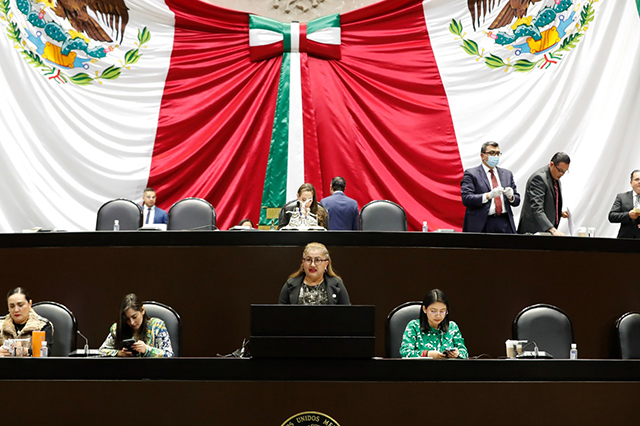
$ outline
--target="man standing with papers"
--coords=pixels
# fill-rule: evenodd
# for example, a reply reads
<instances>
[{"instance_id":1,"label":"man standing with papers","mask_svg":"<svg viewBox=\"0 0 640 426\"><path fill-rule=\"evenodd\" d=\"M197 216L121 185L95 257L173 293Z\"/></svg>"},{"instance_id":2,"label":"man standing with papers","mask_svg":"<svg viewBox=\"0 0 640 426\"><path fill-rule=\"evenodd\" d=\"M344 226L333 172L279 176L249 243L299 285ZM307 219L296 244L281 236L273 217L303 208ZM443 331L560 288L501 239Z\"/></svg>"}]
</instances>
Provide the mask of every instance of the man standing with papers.
<instances>
[{"instance_id":1,"label":"man standing with papers","mask_svg":"<svg viewBox=\"0 0 640 426\"><path fill-rule=\"evenodd\" d=\"M482 164L471 169L465 170L461 185L461 194L463 203L466 209L463 227L463 232L500 233L517 233L514 221L512 207L520 205L520 195L517 191L512 172L506 169L496 167L502 154L497 142L485 142L481 148L481 158Z\"/></svg>"},{"instance_id":2,"label":"man standing with papers","mask_svg":"<svg viewBox=\"0 0 640 426\"><path fill-rule=\"evenodd\" d=\"M565 152L557 152L552 158L549 165L546 165L534 173L527 182L523 207L518 228L518 233L523 234L527 233L548 232L555 236L565 236L562 232L557 229L561 218L569 218L569 212L562 210L563 201L560 180L569 170L570 158Z\"/></svg>"},{"instance_id":3,"label":"man standing with papers","mask_svg":"<svg viewBox=\"0 0 640 426\"><path fill-rule=\"evenodd\" d=\"M609 214L608 218L611 223L620 223L620 228L617 238L627 238L640 239L640 220L637 219L640 217L640 169L636 169L631 174L631 183L632 190L627 192L618 194Z\"/></svg>"}]
</instances>

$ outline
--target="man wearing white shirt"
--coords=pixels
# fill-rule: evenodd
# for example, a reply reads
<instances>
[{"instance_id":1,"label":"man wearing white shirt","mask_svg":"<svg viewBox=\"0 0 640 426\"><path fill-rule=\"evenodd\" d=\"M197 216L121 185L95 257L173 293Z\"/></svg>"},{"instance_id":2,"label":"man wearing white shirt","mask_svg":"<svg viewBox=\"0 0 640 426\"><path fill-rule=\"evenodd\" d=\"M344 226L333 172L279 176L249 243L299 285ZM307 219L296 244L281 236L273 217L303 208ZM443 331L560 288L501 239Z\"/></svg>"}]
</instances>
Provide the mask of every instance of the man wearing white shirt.
<instances>
[{"instance_id":1,"label":"man wearing white shirt","mask_svg":"<svg viewBox=\"0 0 640 426\"><path fill-rule=\"evenodd\" d=\"M490 141L484 143L481 148L481 165L465 170L461 185L462 202L466 209L463 227L463 232L492 233L517 233L514 221L512 207L520 205L520 195L517 191L512 172L497 166L502 155L498 143Z\"/></svg>"},{"instance_id":2,"label":"man wearing white shirt","mask_svg":"<svg viewBox=\"0 0 640 426\"><path fill-rule=\"evenodd\" d=\"M161 209L155 205L157 196L155 190L152 188L145 188L143 195L143 226L154 224L167 224L168 219L167 212Z\"/></svg>"},{"instance_id":3,"label":"man wearing white shirt","mask_svg":"<svg viewBox=\"0 0 640 426\"><path fill-rule=\"evenodd\" d=\"M608 218L611 223L620 223L620 228L617 238L627 238L640 239L640 220L637 219L640 217L640 169L636 169L631 174L631 183L632 190L627 192L618 194L610 211Z\"/></svg>"}]
</instances>

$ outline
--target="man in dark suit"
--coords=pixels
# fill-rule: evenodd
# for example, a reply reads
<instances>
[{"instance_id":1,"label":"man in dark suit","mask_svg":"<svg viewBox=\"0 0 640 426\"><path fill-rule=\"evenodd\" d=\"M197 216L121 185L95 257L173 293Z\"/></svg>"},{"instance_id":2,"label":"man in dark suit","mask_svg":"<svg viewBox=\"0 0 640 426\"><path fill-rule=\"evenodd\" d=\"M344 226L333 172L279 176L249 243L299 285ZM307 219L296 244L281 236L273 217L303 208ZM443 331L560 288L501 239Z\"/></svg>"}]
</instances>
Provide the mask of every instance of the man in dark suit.
<instances>
[{"instance_id":1,"label":"man in dark suit","mask_svg":"<svg viewBox=\"0 0 640 426\"><path fill-rule=\"evenodd\" d=\"M462 201L466 209L463 227L463 232L502 233L517 233L514 221L512 207L520 205L520 195L517 190L512 174L509 170L497 167L501 155L499 144L495 142L485 142L481 148L481 158L482 164L471 169L465 170L461 185L461 191Z\"/></svg>"},{"instance_id":2,"label":"man in dark suit","mask_svg":"<svg viewBox=\"0 0 640 426\"><path fill-rule=\"evenodd\" d=\"M631 183L632 190L627 192L618 194L610 211L608 218L611 223L621 223L617 238L625 238L640 239L640 220L637 219L640 217L640 169L636 169L631 174Z\"/></svg>"},{"instance_id":3,"label":"man in dark suit","mask_svg":"<svg viewBox=\"0 0 640 426\"><path fill-rule=\"evenodd\" d=\"M569 218L569 212L561 210L563 205L560 178L568 172L570 163L570 157L565 152L557 152L552 158L549 165L546 165L534 173L527 182L524 200L517 233L523 234L527 233L548 232L555 236L564 236L562 232L557 230L561 218Z\"/></svg>"},{"instance_id":4,"label":"man in dark suit","mask_svg":"<svg viewBox=\"0 0 640 426\"><path fill-rule=\"evenodd\" d=\"M167 224L168 221L167 212L155 206L157 196L156 191L152 188L145 188L143 195L143 225L158 224Z\"/></svg>"},{"instance_id":5,"label":"man in dark suit","mask_svg":"<svg viewBox=\"0 0 640 426\"><path fill-rule=\"evenodd\" d=\"M346 182L344 178L339 176L333 178L331 182L330 196L322 199L320 203L329 211L330 230L358 230L358 219L359 211L357 202L344 194L346 187Z\"/></svg>"}]
</instances>

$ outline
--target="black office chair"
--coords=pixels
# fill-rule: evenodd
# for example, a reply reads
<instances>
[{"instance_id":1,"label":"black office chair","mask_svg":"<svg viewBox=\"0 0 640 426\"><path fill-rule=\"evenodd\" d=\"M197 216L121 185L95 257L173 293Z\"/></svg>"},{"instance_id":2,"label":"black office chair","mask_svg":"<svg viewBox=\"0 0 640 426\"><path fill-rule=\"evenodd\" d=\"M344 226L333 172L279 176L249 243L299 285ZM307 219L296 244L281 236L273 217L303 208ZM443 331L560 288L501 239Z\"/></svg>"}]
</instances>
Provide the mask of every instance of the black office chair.
<instances>
[{"instance_id":1,"label":"black office chair","mask_svg":"<svg viewBox=\"0 0 640 426\"><path fill-rule=\"evenodd\" d=\"M359 214L359 220L360 230L367 231L407 231L407 217L403 208L399 205L391 201L385 200L374 200L362 207Z\"/></svg>"},{"instance_id":2,"label":"black office chair","mask_svg":"<svg viewBox=\"0 0 640 426\"><path fill-rule=\"evenodd\" d=\"M143 218L143 213L141 207L134 202L128 199L121 198L109 201L101 206L97 213L96 231L107 230L113 230L115 220L119 220L120 230L136 230L142 226Z\"/></svg>"},{"instance_id":3,"label":"black office chair","mask_svg":"<svg viewBox=\"0 0 640 426\"><path fill-rule=\"evenodd\" d=\"M560 309L552 305L542 304L535 304L524 309L514 318L512 334L514 340L526 340L535 342L539 349L546 352L551 355L556 359L568 359L571 345L575 340L571 321L567 314Z\"/></svg>"},{"instance_id":4,"label":"black office chair","mask_svg":"<svg viewBox=\"0 0 640 426\"><path fill-rule=\"evenodd\" d=\"M216 230L216 215L215 210L211 204L204 199L191 197L178 201L169 209L168 216L168 221L167 230Z\"/></svg>"},{"instance_id":5,"label":"black office chair","mask_svg":"<svg viewBox=\"0 0 640 426\"><path fill-rule=\"evenodd\" d=\"M386 322L386 358L401 358L400 349L404 332L408 323L414 319L419 319L419 315L422 304L422 302L416 301L407 302L393 309L388 316Z\"/></svg>"},{"instance_id":6,"label":"black office chair","mask_svg":"<svg viewBox=\"0 0 640 426\"><path fill-rule=\"evenodd\" d=\"M182 342L181 335L181 319L178 313L174 309L167 305L153 301L144 301L143 305L148 316L158 318L164 321L170 338L175 358L181 355L181 346Z\"/></svg>"},{"instance_id":7,"label":"black office chair","mask_svg":"<svg viewBox=\"0 0 640 426\"><path fill-rule=\"evenodd\" d=\"M621 359L640 359L640 313L634 312L627 312L618 319L615 324L620 348Z\"/></svg>"},{"instance_id":8,"label":"black office chair","mask_svg":"<svg viewBox=\"0 0 640 426\"><path fill-rule=\"evenodd\" d=\"M77 348L77 324L75 316L68 308L61 304L50 301L43 301L32 304L32 307L37 314L48 319L53 324L53 342L50 351L50 356L61 357L66 357Z\"/></svg>"}]
</instances>

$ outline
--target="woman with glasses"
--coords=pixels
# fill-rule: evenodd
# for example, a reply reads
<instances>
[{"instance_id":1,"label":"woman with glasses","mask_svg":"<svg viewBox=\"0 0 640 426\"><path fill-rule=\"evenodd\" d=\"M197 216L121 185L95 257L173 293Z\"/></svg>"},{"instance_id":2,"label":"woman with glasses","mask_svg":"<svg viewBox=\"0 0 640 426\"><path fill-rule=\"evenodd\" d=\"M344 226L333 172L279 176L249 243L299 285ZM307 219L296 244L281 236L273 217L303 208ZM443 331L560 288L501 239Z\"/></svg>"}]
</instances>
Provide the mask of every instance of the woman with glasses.
<instances>
[{"instance_id":1,"label":"woman with glasses","mask_svg":"<svg viewBox=\"0 0 640 426\"><path fill-rule=\"evenodd\" d=\"M468 358L468 352L461 333L457 324L449 319L449 303L444 293L438 289L433 289L427 293L422 304L419 319L410 321L405 330L400 350L401 355L406 358L421 357L430 357L435 359L454 358Z\"/></svg>"},{"instance_id":2,"label":"woman with glasses","mask_svg":"<svg viewBox=\"0 0 640 426\"><path fill-rule=\"evenodd\" d=\"M289 276L280 293L279 304L326 305L350 305L349 295L341 279L333 270L330 256L326 247L322 244L315 242L307 245L303 252L301 264L298 270Z\"/></svg>"}]
</instances>

